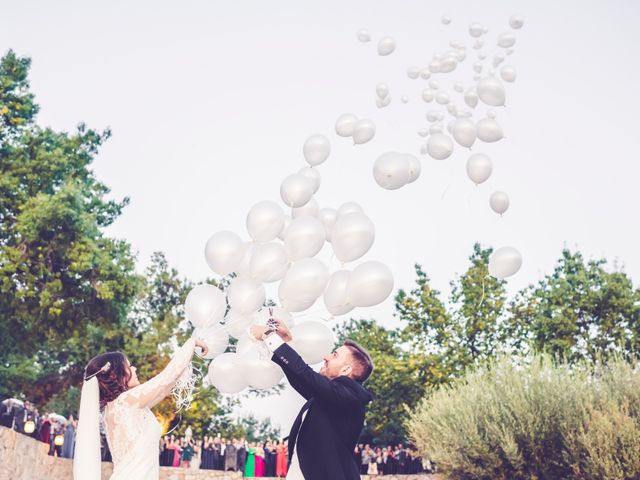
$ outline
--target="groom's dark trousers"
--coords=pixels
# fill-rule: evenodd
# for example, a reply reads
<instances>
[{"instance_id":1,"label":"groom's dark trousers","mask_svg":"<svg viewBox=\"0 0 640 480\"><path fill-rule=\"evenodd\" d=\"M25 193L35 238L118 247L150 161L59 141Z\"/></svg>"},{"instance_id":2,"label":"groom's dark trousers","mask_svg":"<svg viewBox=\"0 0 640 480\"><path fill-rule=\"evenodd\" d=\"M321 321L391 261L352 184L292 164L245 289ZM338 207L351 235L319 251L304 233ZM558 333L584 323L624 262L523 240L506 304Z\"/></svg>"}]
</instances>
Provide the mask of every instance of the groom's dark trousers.
<instances>
[{"instance_id":1,"label":"groom's dark trousers","mask_svg":"<svg viewBox=\"0 0 640 480\"><path fill-rule=\"evenodd\" d=\"M298 457L300 468L305 480L360 480L359 468L354 461L353 451L364 424L365 405L372 400L371 394L358 382L343 375L332 380L312 370L286 342L273 351L272 360L282 368L292 387L307 400L293 424L288 440L289 464L295 447L295 453Z\"/></svg>"}]
</instances>

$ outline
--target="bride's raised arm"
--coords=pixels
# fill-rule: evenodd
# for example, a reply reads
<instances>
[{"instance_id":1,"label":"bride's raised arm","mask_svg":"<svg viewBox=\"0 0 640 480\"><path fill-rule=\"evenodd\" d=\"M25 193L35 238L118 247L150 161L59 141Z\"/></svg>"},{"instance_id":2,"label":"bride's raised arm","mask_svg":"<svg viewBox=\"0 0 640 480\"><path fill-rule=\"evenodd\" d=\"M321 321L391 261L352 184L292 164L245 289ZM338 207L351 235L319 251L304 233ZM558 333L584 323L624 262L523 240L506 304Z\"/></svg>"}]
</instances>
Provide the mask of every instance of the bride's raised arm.
<instances>
[{"instance_id":1,"label":"bride's raised arm","mask_svg":"<svg viewBox=\"0 0 640 480\"><path fill-rule=\"evenodd\" d=\"M124 393L124 401L131 405L137 406L141 408L147 407L150 408L154 406L167 396L191 361L196 345L196 340L192 338L183 344L181 348L177 350L169 363L160 373L148 381L133 388Z\"/></svg>"}]
</instances>

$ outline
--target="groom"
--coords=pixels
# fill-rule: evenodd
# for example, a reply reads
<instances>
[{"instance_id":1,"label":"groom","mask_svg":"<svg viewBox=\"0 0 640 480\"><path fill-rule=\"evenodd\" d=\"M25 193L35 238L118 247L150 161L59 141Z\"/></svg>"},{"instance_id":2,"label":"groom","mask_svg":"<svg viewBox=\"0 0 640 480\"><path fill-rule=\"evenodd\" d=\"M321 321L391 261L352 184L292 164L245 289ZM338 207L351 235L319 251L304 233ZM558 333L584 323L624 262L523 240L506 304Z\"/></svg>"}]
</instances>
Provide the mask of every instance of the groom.
<instances>
[{"instance_id":1,"label":"groom","mask_svg":"<svg viewBox=\"0 0 640 480\"><path fill-rule=\"evenodd\" d=\"M359 470L354 461L352 453L364 424L365 406L373 397L362 385L372 372L373 364L370 355L356 342L349 340L330 354L324 357L324 364L319 373L314 372L287 342L292 340L291 333L282 321L278 320L276 330L263 326L251 326L251 333L257 340L263 340L272 353L272 360L282 368L292 387L307 400L294 422L289 437L288 446L290 467L287 480L360 480Z\"/></svg>"}]
</instances>

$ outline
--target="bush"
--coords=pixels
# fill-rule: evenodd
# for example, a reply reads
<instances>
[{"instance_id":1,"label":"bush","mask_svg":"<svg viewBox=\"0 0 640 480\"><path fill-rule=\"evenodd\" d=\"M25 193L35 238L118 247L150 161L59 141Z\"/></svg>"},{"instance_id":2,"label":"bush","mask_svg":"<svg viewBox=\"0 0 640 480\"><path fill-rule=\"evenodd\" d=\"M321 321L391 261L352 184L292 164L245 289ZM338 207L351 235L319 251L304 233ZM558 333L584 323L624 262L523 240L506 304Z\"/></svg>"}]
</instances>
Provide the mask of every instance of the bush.
<instances>
[{"instance_id":1,"label":"bush","mask_svg":"<svg viewBox=\"0 0 640 480\"><path fill-rule=\"evenodd\" d=\"M640 372L636 366L617 359L606 365L581 364L570 366L554 363L549 357L537 356L528 361L502 358L488 366L469 373L453 386L441 389L424 399L412 413L407 423L408 430L425 458L435 460L442 471L451 479L528 479L640 479Z\"/></svg>"}]
</instances>

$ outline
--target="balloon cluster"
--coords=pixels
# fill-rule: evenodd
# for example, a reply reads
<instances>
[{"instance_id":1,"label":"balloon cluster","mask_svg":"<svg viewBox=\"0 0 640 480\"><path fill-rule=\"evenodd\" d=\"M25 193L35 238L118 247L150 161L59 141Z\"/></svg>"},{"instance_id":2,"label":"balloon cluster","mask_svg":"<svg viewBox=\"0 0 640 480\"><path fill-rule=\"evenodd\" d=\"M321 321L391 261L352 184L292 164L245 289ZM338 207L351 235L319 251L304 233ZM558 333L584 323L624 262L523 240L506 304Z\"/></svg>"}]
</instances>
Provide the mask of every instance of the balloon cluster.
<instances>
[{"instance_id":1,"label":"balloon cluster","mask_svg":"<svg viewBox=\"0 0 640 480\"><path fill-rule=\"evenodd\" d=\"M267 200L256 203L249 211L246 218L246 229L251 241L244 241L235 232L219 231L210 237L205 246L205 259L212 272L230 279L225 291L208 284L198 285L189 292L185 302L186 317L195 327L194 334L210 347L206 359L211 359L208 372L208 380L223 393L237 393L248 387L266 389L275 385L284 377L281 368L271 362L269 353L263 344L250 338L247 330L254 324L265 325L270 318L279 318L292 328L295 348L309 364L318 363L333 347L334 337L326 321L319 319L296 323L292 314L308 311L322 296L324 306L332 317L347 314L357 307L367 307L379 304L391 294L394 282L390 268L378 261L366 261L350 269L344 265L360 259L370 250L375 238L375 226L360 205L354 202L346 202L338 208L320 208L313 195L320 189L321 177L317 167L328 159L332 148L327 136L316 134L304 141L302 152L307 165L284 179L280 186L280 199L291 210L288 215L277 202ZM336 124L336 134L345 137L352 137L355 144L364 143L374 137L376 127L369 119L359 119L354 115L341 115ZM317 256L327 244L343 267L333 272ZM265 285L277 283L279 307L267 307ZM238 340L234 352L227 352L230 336ZM414 156L404 155L412 158L412 168L419 164Z\"/></svg>"},{"instance_id":2,"label":"balloon cluster","mask_svg":"<svg viewBox=\"0 0 640 480\"><path fill-rule=\"evenodd\" d=\"M502 65L506 57L513 54L516 38L513 32L525 24L521 15L513 15L508 21L512 30L498 34L495 45L497 49L489 61L484 49L488 28L478 23L473 23L467 28L471 41L470 50L464 42L450 41L448 50L435 53L428 64L422 67L414 65L407 68L407 76L413 80L422 79L428 82L421 92L421 99L431 106L425 115L429 126L418 129L418 135L429 138L420 148L420 153L436 160L445 160L452 156L457 145L470 150L479 142L490 143L498 142L504 138L504 133L493 107L504 107L506 100L505 82L512 83L516 78L516 69L511 65ZM386 152L378 156L373 165L373 176L377 184L385 189L395 190L415 181L421 173L420 159L409 153ZM489 264L490 274L498 278L505 278L514 274L520 269L522 258L518 251L510 246L494 251ZM469 179L477 185L489 180L493 170L493 163L490 157L483 153L472 153L467 159L466 169ZM472 50L477 50L477 60L472 66L472 82L466 87L460 82L453 83L450 91L442 86L448 75L460 67ZM497 214L502 215L509 209L509 197L505 192L497 191L490 195L489 206ZM388 83L378 83L376 87L376 104L378 108L386 107L392 102ZM396 41L390 37L382 37L378 44L378 55L389 55L396 50ZM360 30L356 35L361 42L371 41L371 36L367 30ZM440 22L447 27L452 23L451 17L444 15ZM341 124L351 114L344 114L337 120L336 132ZM409 102L408 96L401 96L401 102ZM485 112L481 112L481 106L486 106Z\"/></svg>"}]
</instances>

